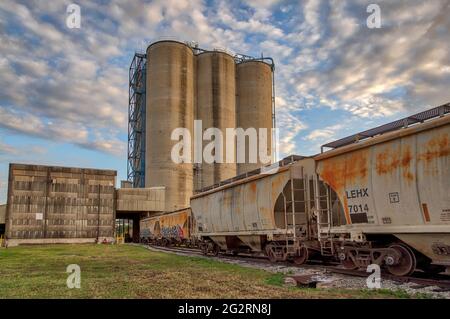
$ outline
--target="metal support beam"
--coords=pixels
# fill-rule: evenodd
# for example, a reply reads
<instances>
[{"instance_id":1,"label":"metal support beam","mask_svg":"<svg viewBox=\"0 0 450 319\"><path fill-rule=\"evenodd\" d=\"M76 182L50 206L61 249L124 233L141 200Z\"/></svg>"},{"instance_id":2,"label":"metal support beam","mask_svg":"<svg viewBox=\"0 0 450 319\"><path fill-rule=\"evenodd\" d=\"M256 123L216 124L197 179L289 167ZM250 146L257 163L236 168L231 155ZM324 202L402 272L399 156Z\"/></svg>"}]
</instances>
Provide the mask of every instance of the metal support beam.
<instances>
[{"instance_id":1,"label":"metal support beam","mask_svg":"<svg viewBox=\"0 0 450 319\"><path fill-rule=\"evenodd\" d=\"M136 53L130 66L129 73L129 96L128 119L128 154L127 179L132 182L134 188L140 188L145 186L145 136L146 126L145 122L146 118L146 62L147 62L145 54Z\"/></svg>"}]
</instances>

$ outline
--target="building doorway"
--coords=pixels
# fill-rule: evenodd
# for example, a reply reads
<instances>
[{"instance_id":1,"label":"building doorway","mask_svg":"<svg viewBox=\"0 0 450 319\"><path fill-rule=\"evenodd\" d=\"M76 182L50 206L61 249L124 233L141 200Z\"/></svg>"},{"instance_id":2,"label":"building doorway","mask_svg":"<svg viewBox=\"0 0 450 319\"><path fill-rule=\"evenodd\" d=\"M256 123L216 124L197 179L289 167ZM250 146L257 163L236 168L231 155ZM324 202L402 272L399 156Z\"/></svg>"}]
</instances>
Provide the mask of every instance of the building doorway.
<instances>
[{"instance_id":1,"label":"building doorway","mask_svg":"<svg viewBox=\"0 0 450 319\"><path fill-rule=\"evenodd\" d=\"M140 225L140 213L128 213L123 212L119 213L116 213L115 234L116 238L119 237L123 238L123 242L128 243L132 242L137 243L139 242L140 234L139 223Z\"/></svg>"}]
</instances>

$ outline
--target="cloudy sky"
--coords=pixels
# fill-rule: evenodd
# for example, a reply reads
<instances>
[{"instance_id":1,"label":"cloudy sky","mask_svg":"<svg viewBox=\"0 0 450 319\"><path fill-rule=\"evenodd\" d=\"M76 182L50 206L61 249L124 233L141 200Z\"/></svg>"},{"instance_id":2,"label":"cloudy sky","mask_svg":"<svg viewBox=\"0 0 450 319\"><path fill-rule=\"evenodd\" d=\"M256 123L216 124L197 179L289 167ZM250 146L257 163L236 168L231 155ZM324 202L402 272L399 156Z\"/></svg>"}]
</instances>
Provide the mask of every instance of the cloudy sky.
<instances>
[{"instance_id":1,"label":"cloudy sky","mask_svg":"<svg viewBox=\"0 0 450 319\"><path fill-rule=\"evenodd\" d=\"M197 41L202 48L226 48L235 52L258 56L262 55L274 57L276 65L276 88L277 122L280 129L280 155L293 154L310 155L319 152L321 144L450 101L450 0L413 1L338 0L280 1L275 0L219 1L179 0L135 1L106 0L98 1L76 1L81 8L81 29L71 29L66 26L66 10L71 1L21 0L0 0L0 203L5 202L8 162L22 162L117 169L121 180L126 178L127 113L128 93L128 67L135 51L144 51L148 43L162 38L171 37L185 41ZM381 29L367 28L367 5L377 3L381 10Z\"/></svg>"}]
</instances>

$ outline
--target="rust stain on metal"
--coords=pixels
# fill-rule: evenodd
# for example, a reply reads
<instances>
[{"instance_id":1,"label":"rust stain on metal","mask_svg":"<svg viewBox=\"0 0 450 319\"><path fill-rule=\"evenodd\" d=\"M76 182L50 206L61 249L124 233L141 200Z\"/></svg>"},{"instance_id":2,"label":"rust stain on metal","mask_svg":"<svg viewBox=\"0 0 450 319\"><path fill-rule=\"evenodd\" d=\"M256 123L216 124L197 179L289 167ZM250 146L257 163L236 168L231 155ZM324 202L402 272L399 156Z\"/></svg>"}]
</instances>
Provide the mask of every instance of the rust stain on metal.
<instances>
[{"instance_id":1,"label":"rust stain on metal","mask_svg":"<svg viewBox=\"0 0 450 319\"><path fill-rule=\"evenodd\" d=\"M364 179L367 177L368 170L367 167L367 150L363 150L359 152L356 152L350 156L348 163L347 177L353 180L357 178Z\"/></svg>"},{"instance_id":2,"label":"rust stain on metal","mask_svg":"<svg viewBox=\"0 0 450 319\"><path fill-rule=\"evenodd\" d=\"M344 212L347 225L348 224L352 224L350 216L348 209L348 201L346 197L344 196L340 196L342 195L338 194L340 198L343 198L344 206Z\"/></svg>"},{"instance_id":3,"label":"rust stain on metal","mask_svg":"<svg viewBox=\"0 0 450 319\"><path fill-rule=\"evenodd\" d=\"M422 203L423 213L424 217L426 222L430 222L430 216L427 205L426 203Z\"/></svg>"},{"instance_id":4,"label":"rust stain on metal","mask_svg":"<svg viewBox=\"0 0 450 319\"><path fill-rule=\"evenodd\" d=\"M387 148L382 152L376 155L376 170L377 174L382 175L388 174L392 173L396 171L400 168L402 169L402 175L406 181L413 181L414 177L410 170L411 162L413 158L410 145L405 145L403 151L399 149L394 150L391 148Z\"/></svg>"},{"instance_id":5,"label":"rust stain on metal","mask_svg":"<svg viewBox=\"0 0 450 319\"><path fill-rule=\"evenodd\" d=\"M272 179L271 192L271 199L274 204L280 193L281 191L282 193L283 189L280 189L282 183L285 182L286 182L286 180L283 174L281 174L276 176Z\"/></svg>"},{"instance_id":6,"label":"rust stain on metal","mask_svg":"<svg viewBox=\"0 0 450 319\"><path fill-rule=\"evenodd\" d=\"M254 182L250 183L249 187L248 198L246 200L250 202L254 202L256 201L257 189L257 182Z\"/></svg>"},{"instance_id":7,"label":"rust stain on metal","mask_svg":"<svg viewBox=\"0 0 450 319\"><path fill-rule=\"evenodd\" d=\"M400 165L401 162L399 153L398 151L394 151L390 148L387 148L386 150L376 155L376 170L379 175L387 174L392 172L396 170Z\"/></svg>"},{"instance_id":8,"label":"rust stain on metal","mask_svg":"<svg viewBox=\"0 0 450 319\"><path fill-rule=\"evenodd\" d=\"M320 174L321 178L335 191L340 199L344 204L344 211L347 224L351 224L350 213L349 215L347 199L344 193L346 185L363 183L367 179L368 173L368 168L367 164L368 154L367 150L359 150L343 158L342 156L334 158L327 159L323 161L323 168Z\"/></svg>"},{"instance_id":9,"label":"rust stain on metal","mask_svg":"<svg viewBox=\"0 0 450 319\"><path fill-rule=\"evenodd\" d=\"M345 166L343 161L336 161L334 158L329 160L325 160L323 164L323 169L321 173L322 179L328 184L336 191L343 189L345 185L345 178L344 180L345 172Z\"/></svg>"},{"instance_id":10,"label":"rust stain on metal","mask_svg":"<svg viewBox=\"0 0 450 319\"><path fill-rule=\"evenodd\" d=\"M425 144L426 150L425 152L419 155L419 159L424 161L429 162L436 158L448 156L450 155L450 145L449 134L445 133L431 139Z\"/></svg>"},{"instance_id":11,"label":"rust stain on metal","mask_svg":"<svg viewBox=\"0 0 450 319\"><path fill-rule=\"evenodd\" d=\"M343 189L346 184L352 183L359 179L366 179L368 174L367 161L367 150L362 150L350 154L347 158L343 159L340 157L328 159L323 162L323 169L321 173L321 178L337 192Z\"/></svg>"},{"instance_id":12,"label":"rust stain on metal","mask_svg":"<svg viewBox=\"0 0 450 319\"><path fill-rule=\"evenodd\" d=\"M276 177L272 179L272 189L278 189L282 180L279 176L276 176Z\"/></svg>"},{"instance_id":13,"label":"rust stain on metal","mask_svg":"<svg viewBox=\"0 0 450 319\"><path fill-rule=\"evenodd\" d=\"M233 198L232 199L232 194L229 192L224 192L222 198L222 205L226 206L230 206L232 202Z\"/></svg>"},{"instance_id":14,"label":"rust stain on metal","mask_svg":"<svg viewBox=\"0 0 450 319\"><path fill-rule=\"evenodd\" d=\"M413 158L411 152L411 147L408 145L407 144L404 148L406 149L403 151L401 165L403 169L403 176L407 181L411 181L414 179L414 175L412 174L410 170L411 162Z\"/></svg>"},{"instance_id":15,"label":"rust stain on metal","mask_svg":"<svg viewBox=\"0 0 450 319\"><path fill-rule=\"evenodd\" d=\"M412 160L411 149L409 145L406 145L403 153L402 162L402 166L405 167L410 166L411 160Z\"/></svg>"}]
</instances>

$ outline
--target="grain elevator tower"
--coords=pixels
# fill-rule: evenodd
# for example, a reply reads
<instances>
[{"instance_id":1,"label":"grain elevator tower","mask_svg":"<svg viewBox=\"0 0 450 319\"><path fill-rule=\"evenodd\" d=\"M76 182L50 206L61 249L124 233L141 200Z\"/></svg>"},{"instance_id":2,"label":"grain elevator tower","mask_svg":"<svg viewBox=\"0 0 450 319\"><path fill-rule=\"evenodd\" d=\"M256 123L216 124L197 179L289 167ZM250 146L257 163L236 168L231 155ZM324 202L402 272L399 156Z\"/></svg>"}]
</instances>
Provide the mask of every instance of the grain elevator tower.
<instances>
[{"instance_id":1,"label":"grain elevator tower","mask_svg":"<svg viewBox=\"0 0 450 319\"><path fill-rule=\"evenodd\" d=\"M188 207L190 198L195 192L260 167L262 163L225 163L226 146L225 139L223 145L223 162L202 163L194 163L194 120L202 120L202 135L210 128L216 128L223 132L224 139L227 128L267 128L269 137L266 152L271 155L273 142L270 129L275 125L274 91L273 75L274 67L273 59L264 57L255 58L222 50L203 50L196 45L170 40L164 40L150 44L145 54L136 54L130 69L129 141L128 152L128 179L133 182L133 187L148 187L165 186L166 211L175 210ZM174 163L171 158L172 147L180 141L171 139L172 131L177 128L186 128L192 137L191 163ZM204 140L202 144L202 149L212 141Z\"/></svg>"}]
</instances>

